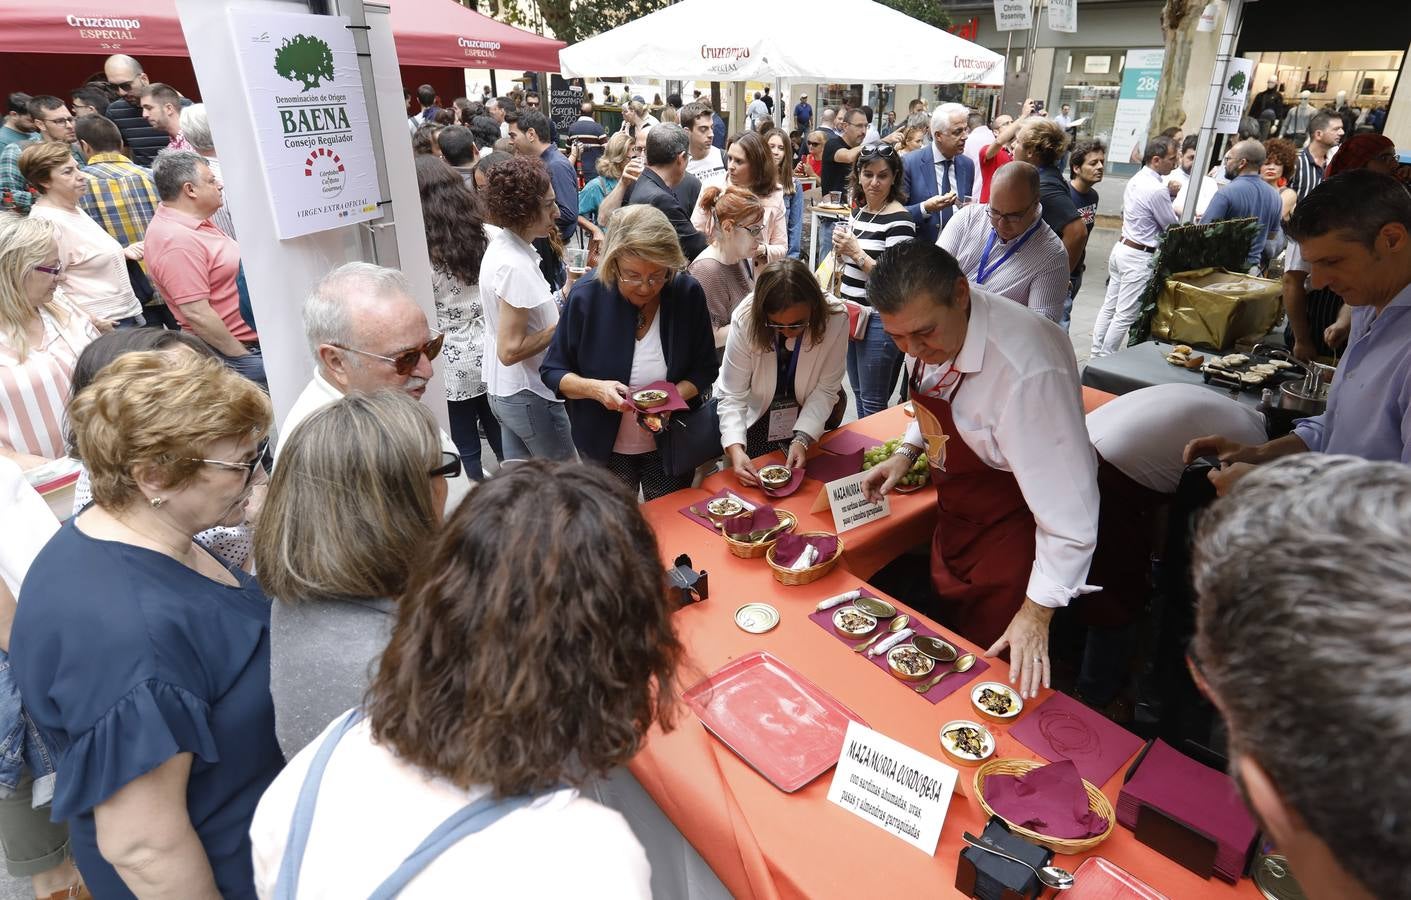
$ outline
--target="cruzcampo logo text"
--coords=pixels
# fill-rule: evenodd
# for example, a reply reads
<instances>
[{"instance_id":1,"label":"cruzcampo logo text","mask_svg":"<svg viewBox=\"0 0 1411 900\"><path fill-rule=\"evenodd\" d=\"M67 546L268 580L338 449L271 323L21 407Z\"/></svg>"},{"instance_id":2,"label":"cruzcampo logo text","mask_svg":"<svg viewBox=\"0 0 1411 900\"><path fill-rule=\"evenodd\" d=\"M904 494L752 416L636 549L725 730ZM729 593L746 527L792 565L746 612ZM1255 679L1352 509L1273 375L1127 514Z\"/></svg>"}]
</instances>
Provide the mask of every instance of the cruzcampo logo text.
<instances>
[{"instance_id":1,"label":"cruzcampo logo text","mask_svg":"<svg viewBox=\"0 0 1411 900\"><path fill-rule=\"evenodd\" d=\"M274 62L275 72L283 78L301 83L304 93L317 87L324 81L334 81L333 57L329 45L317 37L300 34L290 38L286 37L275 53Z\"/></svg>"}]
</instances>

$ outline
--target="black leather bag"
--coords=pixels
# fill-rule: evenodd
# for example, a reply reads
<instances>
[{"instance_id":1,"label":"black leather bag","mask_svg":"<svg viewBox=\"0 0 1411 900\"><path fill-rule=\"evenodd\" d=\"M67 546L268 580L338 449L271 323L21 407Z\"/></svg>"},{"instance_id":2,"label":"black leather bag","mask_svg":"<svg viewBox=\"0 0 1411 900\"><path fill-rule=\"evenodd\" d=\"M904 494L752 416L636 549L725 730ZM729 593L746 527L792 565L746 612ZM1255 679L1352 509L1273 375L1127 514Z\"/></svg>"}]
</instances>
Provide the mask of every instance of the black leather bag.
<instances>
[{"instance_id":1,"label":"black leather bag","mask_svg":"<svg viewBox=\"0 0 1411 900\"><path fill-rule=\"evenodd\" d=\"M689 476L702 465L723 455L717 406L717 401L711 397L694 409L673 413L656 441L662 456L663 468L668 476L682 478Z\"/></svg>"}]
</instances>

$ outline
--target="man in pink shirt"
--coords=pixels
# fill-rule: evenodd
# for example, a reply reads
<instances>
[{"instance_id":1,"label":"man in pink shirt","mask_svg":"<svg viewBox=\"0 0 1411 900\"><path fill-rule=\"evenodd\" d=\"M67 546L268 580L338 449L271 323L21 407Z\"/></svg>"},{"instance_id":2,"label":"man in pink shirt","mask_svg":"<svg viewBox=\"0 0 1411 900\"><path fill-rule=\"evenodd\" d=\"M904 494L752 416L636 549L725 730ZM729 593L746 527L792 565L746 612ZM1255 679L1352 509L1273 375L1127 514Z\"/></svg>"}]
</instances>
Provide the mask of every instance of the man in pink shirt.
<instances>
[{"instance_id":1,"label":"man in pink shirt","mask_svg":"<svg viewBox=\"0 0 1411 900\"><path fill-rule=\"evenodd\" d=\"M209 219L222 205L222 186L204 159L193 151L167 151L158 155L152 169L153 178L161 201L145 234L145 259L149 272L176 319L218 353L231 368L265 387L266 381L257 333L240 313L240 257L238 244L218 229Z\"/></svg>"}]
</instances>

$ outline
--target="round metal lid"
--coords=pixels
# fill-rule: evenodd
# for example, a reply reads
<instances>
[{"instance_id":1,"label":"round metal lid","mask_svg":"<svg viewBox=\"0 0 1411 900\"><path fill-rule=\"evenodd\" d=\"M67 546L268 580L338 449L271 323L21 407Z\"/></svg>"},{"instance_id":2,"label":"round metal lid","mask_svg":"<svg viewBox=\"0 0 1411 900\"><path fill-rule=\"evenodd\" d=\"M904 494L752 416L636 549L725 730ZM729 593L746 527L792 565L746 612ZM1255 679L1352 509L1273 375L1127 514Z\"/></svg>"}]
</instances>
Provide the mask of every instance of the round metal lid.
<instances>
[{"instance_id":1,"label":"round metal lid","mask_svg":"<svg viewBox=\"0 0 1411 900\"><path fill-rule=\"evenodd\" d=\"M776 608L766 603L757 602L744 604L735 611L734 618L738 627L749 633L758 634L770 631L779 624L780 616Z\"/></svg>"},{"instance_id":2,"label":"round metal lid","mask_svg":"<svg viewBox=\"0 0 1411 900\"><path fill-rule=\"evenodd\" d=\"M1252 878L1264 897L1270 900L1307 900L1306 895L1297 882L1284 856L1276 854L1269 854L1258 857L1252 869Z\"/></svg>"}]
</instances>

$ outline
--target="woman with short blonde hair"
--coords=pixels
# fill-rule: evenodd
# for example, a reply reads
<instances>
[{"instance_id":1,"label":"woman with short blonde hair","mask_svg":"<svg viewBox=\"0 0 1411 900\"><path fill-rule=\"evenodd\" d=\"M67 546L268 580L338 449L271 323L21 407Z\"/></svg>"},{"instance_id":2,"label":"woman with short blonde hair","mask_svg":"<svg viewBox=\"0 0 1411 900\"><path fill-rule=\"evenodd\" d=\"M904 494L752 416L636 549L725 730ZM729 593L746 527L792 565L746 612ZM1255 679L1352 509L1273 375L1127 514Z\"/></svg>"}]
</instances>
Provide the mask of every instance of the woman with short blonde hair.
<instances>
[{"instance_id":1,"label":"woman with short blonde hair","mask_svg":"<svg viewBox=\"0 0 1411 900\"><path fill-rule=\"evenodd\" d=\"M418 559L435 534L445 506L446 478L459 472L459 456L442 450L438 431L427 407L400 392L386 391L369 395L349 394L305 419L285 440L256 532L255 557L262 585L275 601L271 617L271 684L280 746L289 758L310 742L334 715L359 702L369 679L369 669L385 645L395 613L395 597L401 594Z\"/></svg>"},{"instance_id":2,"label":"woman with short blonde hair","mask_svg":"<svg viewBox=\"0 0 1411 900\"><path fill-rule=\"evenodd\" d=\"M13 671L31 718L58 751L52 818L69 823L74 856L94 896L254 897L248 830L260 795L282 767L269 690L269 601L251 576L212 555L192 539L199 531L243 521L253 486L269 461L270 400L258 386L214 360L189 353L132 352L113 361L73 400L69 412L79 453L92 479L94 503L60 529L34 560L14 622Z\"/></svg>"},{"instance_id":3,"label":"woman with short blonde hair","mask_svg":"<svg viewBox=\"0 0 1411 900\"><path fill-rule=\"evenodd\" d=\"M688 485L693 472L676 469L657 447L655 436L671 413L640 413L629 395L649 385L671 384L691 407L700 407L700 396L715 379L718 369L705 295L698 281L684 272L685 262L675 230L663 212L649 205L621 208L615 215L603 260L595 273L579 282L569 295L561 321L540 370L545 384L566 400L575 445L583 457L605 464L635 492L640 488L648 500Z\"/></svg>"}]
</instances>

